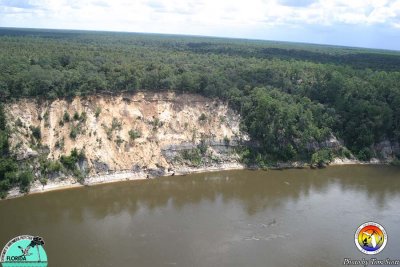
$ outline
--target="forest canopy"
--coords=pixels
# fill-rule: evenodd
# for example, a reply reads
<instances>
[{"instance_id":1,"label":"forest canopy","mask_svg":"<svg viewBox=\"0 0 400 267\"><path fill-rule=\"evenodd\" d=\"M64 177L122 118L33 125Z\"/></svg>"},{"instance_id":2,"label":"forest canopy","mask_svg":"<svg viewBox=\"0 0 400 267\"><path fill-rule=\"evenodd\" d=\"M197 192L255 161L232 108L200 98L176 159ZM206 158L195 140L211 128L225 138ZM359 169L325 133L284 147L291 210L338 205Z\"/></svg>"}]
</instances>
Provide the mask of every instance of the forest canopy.
<instances>
[{"instance_id":1,"label":"forest canopy","mask_svg":"<svg viewBox=\"0 0 400 267\"><path fill-rule=\"evenodd\" d=\"M364 161L374 156L371 146L383 140L400 141L400 53L391 51L264 41L149 34L13 29L2 28L0 32L0 96L3 102L24 97L49 99L87 95L105 92L117 93L124 92L172 90L181 93L196 93L225 100L243 116L242 126L254 140L260 141L261 146L257 152L259 157L276 160L311 159L312 152L307 147L307 143L323 141L332 134L343 140L352 153ZM6 128L0 130L0 142L2 157L7 156Z\"/></svg>"}]
</instances>

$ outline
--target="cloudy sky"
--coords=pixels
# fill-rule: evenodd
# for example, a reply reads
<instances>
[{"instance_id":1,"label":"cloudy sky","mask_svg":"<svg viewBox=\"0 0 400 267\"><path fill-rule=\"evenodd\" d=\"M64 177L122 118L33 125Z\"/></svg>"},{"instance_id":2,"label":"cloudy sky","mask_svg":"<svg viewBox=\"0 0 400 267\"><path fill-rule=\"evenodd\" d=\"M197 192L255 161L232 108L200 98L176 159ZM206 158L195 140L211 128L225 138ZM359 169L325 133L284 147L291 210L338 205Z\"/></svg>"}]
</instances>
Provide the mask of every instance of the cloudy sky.
<instances>
[{"instance_id":1,"label":"cloudy sky","mask_svg":"<svg viewBox=\"0 0 400 267\"><path fill-rule=\"evenodd\" d=\"M42 28L76 29L166 33L248 38L304 42L391 49L400 50L400 0L215 0L33 0L0 0L0 27L19 27Z\"/></svg>"}]
</instances>

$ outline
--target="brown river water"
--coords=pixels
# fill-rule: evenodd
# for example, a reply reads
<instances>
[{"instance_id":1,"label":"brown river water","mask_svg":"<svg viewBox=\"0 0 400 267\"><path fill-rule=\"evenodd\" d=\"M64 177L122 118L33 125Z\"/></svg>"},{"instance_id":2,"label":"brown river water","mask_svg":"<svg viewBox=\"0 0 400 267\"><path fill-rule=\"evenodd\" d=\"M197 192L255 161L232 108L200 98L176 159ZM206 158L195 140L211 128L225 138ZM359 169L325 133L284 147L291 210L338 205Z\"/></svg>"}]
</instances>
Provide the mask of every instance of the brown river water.
<instances>
[{"instance_id":1,"label":"brown river water","mask_svg":"<svg viewBox=\"0 0 400 267\"><path fill-rule=\"evenodd\" d=\"M387 166L340 166L317 170L252 171L248 170L218 172L159 178L151 180L130 181L30 195L15 199L0 201L0 247L4 246L9 239L22 234L38 235L43 237L50 266L150 266L283 266L343 266L344 258L359 259L380 258L400 259L400 168ZM381 253L373 256L362 254L355 245L354 234L360 224L373 220L384 226L388 236L387 245Z\"/></svg>"}]
</instances>

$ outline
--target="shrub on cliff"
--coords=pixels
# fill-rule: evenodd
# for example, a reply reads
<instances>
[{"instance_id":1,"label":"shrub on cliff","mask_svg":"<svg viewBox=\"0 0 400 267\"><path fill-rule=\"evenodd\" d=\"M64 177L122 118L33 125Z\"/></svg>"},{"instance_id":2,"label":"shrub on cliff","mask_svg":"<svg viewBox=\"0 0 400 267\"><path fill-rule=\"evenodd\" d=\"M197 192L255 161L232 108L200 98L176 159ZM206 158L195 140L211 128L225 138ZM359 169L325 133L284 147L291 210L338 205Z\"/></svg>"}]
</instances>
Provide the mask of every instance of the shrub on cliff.
<instances>
[{"instance_id":1,"label":"shrub on cliff","mask_svg":"<svg viewBox=\"0 0 400 267\"><path fill-rule=\"evenodd\" d=\"M70 116L68 112L66 111L64 111L63 118L64 123L65 122L69 122L70 120Z\"/></svg>"},{"instance_id":2,"label":"shrub on cliff","mask_svg":"<svg viewBox=\"0 0 400 267\"><path fill-rule=\"evenodd\" d=\"M137 130L133 129L131 129L128 133L131 140L134 140L141 137L141 132Z\"/></svg>"},{"instance_id":3,"label":"shrub on cliff","mask_svg":"<svg viewBox=\"0 0 400 267\"><path fill-rule=\"evenodd\" d=\"M400 159L398 158L397 158L391 162L391 165L400 167Z\"/></svg>"},{"instance_id":4,"label":"shrub on cliff","mask_svg":"<svg viewBox=\"0 0 400 267\"><path fill-rule=\"evenodd\" d=\"M40 140L41 138L41 132L40 127L36 126L30 126L30 129L32 133L32 135L36 140Z\"/></svg>"},{"instance_id":5,"label":"shrub on cliff","mask_svg":"<svg viewBox=\"0 0 400 267\"><path fill-rule=\"evenodd\" d=\"M86 175L86 173L78 168L78 163L86 158L84 151L84 150L78 151L75 147L71 152L69 156L64 155L60 157L60 161L72 174L77 180L78 182L83 183Z\"/></svg>"},{"instance_id":6,"label":"shrub on cliff","mask_svg":"<svg viewBox=\"0 0 400 267\"><path fill-rule=\"evenodd\" d=\"M18 178L20 186L20 191L24 193L28 192L30 187L30 183L32 182L34 178L33 174L29 171L24 171L19 174Z\"/></svg>"},{"instance_id":7,"label":"shrub on cliff","mask_svg":"<svg viewBox=\"0 0 400 267\"><path fill-rule=\"evenodd\" d=\"M101 107L96 107L95 113L95 117L98 118L101 112Z\"/></svg>"},{"instance_id":8,"label":"shrub on cliff","mask_svg":"<svg viewBox=\"0 0 400 267\"><path fill-rule=\"evenodd\" d=\"M322 149L312 154L311 160L311 164L314 166L318 167L322 167L330 163L333 159L334 154L333 153L330 149Z\"/></svg>"},{"instance_id":9,"label":"shrub on cliff","mask_svg":"<svg viewBox=\"0 0 400 267\"><path fill-rule=\"evenodd\" d=\"M199 166L200 165L202 160L202 156L200 150L197 148L194 149L184 150L181 152L182 159L189 161L189 162L195 166Z\"/></svg>"},{"instance_id":10,"label":"shrub on cliff","mask_svg":"<svg viewBox=\"0 0 400 267\"><path fill-rule=\"evenodd\" d=\"M198 120L201 122L204 122L207 118L207 116L203 113L199 116Z\"/></svg>"},{"instance_id":11,"label":"shrub on cliff","mask_svg":"<svg viewBox=\"0 0 400 267\"><path fill-rule=\"evenodd\" d=\"M75 112L73 116L73 119L77 121L80 119L79 113L77 112Z\"/></svg>"},{"instance_id":12,"label":"shrub on cliff","mask_svg":"<svg viewBox=\"0 0 400 267\"><path fill-rule=\"evenodd\" d=\"M61 156L60 161L66 168L73 171L74 170L77 168L76 165L77 164L79 160L83 160L85 157L84 151L82 150L78 152L78 151L75 147L71 152L69 156L63 155Z\"/></svg>"},{"instance_id":13,"label":"shrub on cliff","mask_svg":"<svg viewBox=\"0 0 400 267\"><path fill-rule=\"evenodd\" d=\"M71 128L70 133L70 135L69 135L71 139L75 140L79 132L77 127L73 125Z\"/></svg>"}]
</instances>

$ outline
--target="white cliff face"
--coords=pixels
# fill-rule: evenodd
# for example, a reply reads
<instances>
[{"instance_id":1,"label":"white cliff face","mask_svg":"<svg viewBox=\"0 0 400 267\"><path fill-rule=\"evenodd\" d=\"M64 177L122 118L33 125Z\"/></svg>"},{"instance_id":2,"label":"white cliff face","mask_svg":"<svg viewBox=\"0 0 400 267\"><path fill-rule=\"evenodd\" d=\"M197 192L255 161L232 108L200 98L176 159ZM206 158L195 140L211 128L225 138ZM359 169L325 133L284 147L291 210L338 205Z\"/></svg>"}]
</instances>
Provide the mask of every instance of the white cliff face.
<instances>
[{"instance_id":1,"label":"white cliff face","mask_svg":"<svg viewBox=\"0 0 400 267\"><path fill-rule=\"evenodd\" d=\"M48 159L59 159L61 155L68 155L73 148L84 149L88 162L88 166L92 174L97 171L116 170L129 170L136 166L142 168L171 167L171 158L166 158L164 151L170 147L190 144L194 146L203 140L216 144L222 144L228 140L249 139L239 130L240 116L229 108L226 103L202 97L197 95L166 93L137 93L132 95L76 97L70 101L64 100L45 101L40 103L33 100L21 100L17 102L7 104L6 108L9 124L12 130L11 141L11 150L21 159L37 156L38 147L32 136L32 127L39 127L41 134L40 142L42 147L48 148ZM65 114L69 114L69 121L65 118Z\"/></svg>"}]
</instances>

